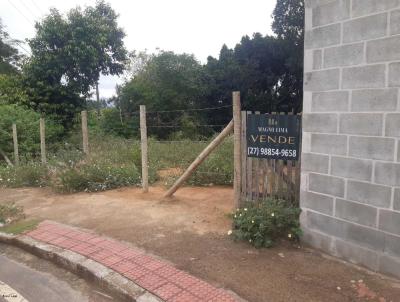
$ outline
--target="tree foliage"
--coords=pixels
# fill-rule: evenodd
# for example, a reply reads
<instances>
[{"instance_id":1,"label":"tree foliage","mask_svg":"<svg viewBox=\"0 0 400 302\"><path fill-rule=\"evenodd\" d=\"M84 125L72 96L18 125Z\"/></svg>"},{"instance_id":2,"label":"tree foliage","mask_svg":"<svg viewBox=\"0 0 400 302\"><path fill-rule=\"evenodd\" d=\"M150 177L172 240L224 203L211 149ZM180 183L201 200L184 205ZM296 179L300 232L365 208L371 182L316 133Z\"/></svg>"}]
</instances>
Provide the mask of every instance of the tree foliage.
<instances>
[{"instance_id":1,"label":"tree foliage","mask_svg":"<svg viewBox=\"0 0 400 302\"><path fill-rule=\"evenodd\" d=\"M124 32L117 24L118 16L110 6L103 1L98 1L94 7L88 7L82 11L79 7L71 10L65 17L54 8L40 23L35 24L36 34L29 42L32 52L32 56L24 69L24 73L30 100L29 105L33 106L36 110L61 116L64 122L70 120L73 113L84 105L84 99L90 95L90 91L98 82L100 74L109 75L118 75L122 73L127 59L127 52L123 43Z\"/></svg>"},{"instance_id":2,"label":"tree foliage","mask_svg":"<svg viewBox=\"0 0 400 302\"><path fill-rule=\"evenodd\" d=\"M204 98L206 88L203 69L200 63L195 59L193 55L183 54L176 54L172 52L166 52L162 51L158 55L154 55L148 58L140 71L132 78L119 88L118 105L125 117L130 118L134 112L138 110L139 105L146 105L147 111L158 110L181 110L197 108ZM152 129L152 133L165 137L174 130L172 126L184 122L186 126L190 128L193 120L186 116L172 114L154 115L149 115L149 121L158 126L167 126L163 129L159 131ZM196 122L200 121L197 117Z\"/></svg>"},{"instance_id":3,"label":"tree foliage","mask_svg":"<svg viewBox=\"0 0 400 302\"><path fill-rule=\"evenodd\" d=\"M40 143L39 124L40 114L36 112L17 105L0 105L0 145L3 151L4 151L9 155L11 155L13 151L12 128L12 124L16 122L18 134L19 150L21 155L26 156L35 156L40 154ZM55 122L53 118L47 117L46 120L46 142L49 144L56 142L63 131L63 127Z\"/></svg>"},{"instance_id":4,"label":"tree foliage","mask_svg":"<svg viewBox=\"0 0 400 302\"><path fill-rule=\"evenodd\" d=\"M11 39L9 35L4 28L4 27L0 18L0 74L13 74L17 72L17 67L22 57L19 53L15 45L17 41Z\"/></svg>"}]
</instances>

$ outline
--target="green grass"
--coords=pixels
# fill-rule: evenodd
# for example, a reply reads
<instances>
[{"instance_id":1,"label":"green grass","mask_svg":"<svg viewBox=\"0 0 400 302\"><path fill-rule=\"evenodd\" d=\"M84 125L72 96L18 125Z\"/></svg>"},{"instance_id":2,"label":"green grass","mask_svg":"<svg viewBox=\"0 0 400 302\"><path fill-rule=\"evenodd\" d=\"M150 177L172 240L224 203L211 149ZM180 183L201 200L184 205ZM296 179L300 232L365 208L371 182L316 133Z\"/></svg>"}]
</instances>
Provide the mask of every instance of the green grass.
<instances>
[{"instance_id":1,"label":"green grass","mask_svg":"<svg viewBox=\"0 0 400 302\"><path fill-rule=\"evenodd\" d=\"M0 228L0 232L4 232L4 233L17 235L34 229L36 228L39 222L38 220L20 220L4 227Z\"/></svg>"}]
</instances>

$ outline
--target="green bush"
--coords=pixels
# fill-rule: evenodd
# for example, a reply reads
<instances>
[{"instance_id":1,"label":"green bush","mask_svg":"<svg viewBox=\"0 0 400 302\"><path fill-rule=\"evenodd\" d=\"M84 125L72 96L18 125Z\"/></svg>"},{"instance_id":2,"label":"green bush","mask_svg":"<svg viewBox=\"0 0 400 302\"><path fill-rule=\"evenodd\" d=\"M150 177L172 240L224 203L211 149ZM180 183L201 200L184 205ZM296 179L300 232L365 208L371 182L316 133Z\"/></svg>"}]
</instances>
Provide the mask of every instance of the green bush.
<instances>
[{"instance_id":1,"label":"green bush","mask_svg":"<svg viewBox=\"0 0 400 302\"><path fill-rule=\"evenodd\" d=\"M8 166L0 166L0 186L7 187L22 187L24 186L39 187L47 185L49 180L49 173L47 167L41 164L33 162L28 163L22 163L21 165L12 167Z\"/></svg>"},{"instance_id":2,"label":"green bush","mask_svg":"<svg viewBox=\"0 0 400 302\"><path fill-rule=\"evenodd\" d=\"M23 107L15 105L0 105L0 145L4 152L11 157L13 153L12 124L16 123L17 127L19 147L19 153L22 157L30 159L40 153L40 141L39 126L40 114L32 110L26 109ZM51 145L57 141L62 135L64 130L63 126L57 124L50 116L45 119L46 123L46 141L48 149L51 149Z\"/></svg>"},{"instance_id":3,"label":"green bush","mask_svg":"<svg viewBox=\"0 0 400 302\"><path fill-rule=\"evenodd\" d=\"M298 240L301 234L299 218L301 209L284 200L268 198L268 199L255 203L248 203L247 207L241 209L237 209L233 215L233 226L232 235L234 239L247 241L255 247L271 247L276 240L282 238L286 238L290 240Z\"/></svg>"}]
</instances>

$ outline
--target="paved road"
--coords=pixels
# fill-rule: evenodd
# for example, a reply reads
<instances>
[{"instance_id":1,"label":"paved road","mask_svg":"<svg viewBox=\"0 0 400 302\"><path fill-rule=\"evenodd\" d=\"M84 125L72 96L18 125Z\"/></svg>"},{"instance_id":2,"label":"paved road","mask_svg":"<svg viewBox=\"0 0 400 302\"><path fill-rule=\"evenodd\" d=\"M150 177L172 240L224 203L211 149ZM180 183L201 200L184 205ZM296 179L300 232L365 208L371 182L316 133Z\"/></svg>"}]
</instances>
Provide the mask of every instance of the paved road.
<instances>
[{"instance_id":1,"label":"paved road","mask_svg":"<svg viewBox=\"0 0 400 302\"><path fill-rule=\"evenodd\" d=\"M112 302L118 301L103 292L95 286L91 284L71 273L57 267L53 264L29 254L19 249L0 244L0 302L27 302Z\"/></svg>"}]
</instances>

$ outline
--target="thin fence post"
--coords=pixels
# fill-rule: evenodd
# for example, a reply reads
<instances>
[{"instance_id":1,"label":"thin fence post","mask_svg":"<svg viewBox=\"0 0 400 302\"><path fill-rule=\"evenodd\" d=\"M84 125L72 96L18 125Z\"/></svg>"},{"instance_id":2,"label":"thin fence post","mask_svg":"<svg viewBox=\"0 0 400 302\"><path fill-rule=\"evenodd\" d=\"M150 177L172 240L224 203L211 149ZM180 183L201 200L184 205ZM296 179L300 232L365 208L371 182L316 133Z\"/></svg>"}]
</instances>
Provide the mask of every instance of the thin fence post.
<instances>
[{"instance_id":1,"label":"thin fence post","mask_svg":"<svg viewBox=\"0 0 400 302\"><path fill-rule=\"evenodd\" d=\"M87 115L87 111L85 110L81 112L82 133L83 145L83 150L86 155L90 154L89 153L89 145L88 134Z\"/></svg>"},{"instance_id":2,"label":"thin fence post","mask_svg":"<svg viewBox=\"0 0 400 302\"><path fill-rule=\"evenodd\" d=\"M146 108L144 105L140 105L140 123L141 143L141 147L142 169L142 184L143 192L146 193L148 192L148 148L147 135L146 114Z\"/></svg>"},{"instance_id":3,"label":"thin fence post","mask_svg":"<svg viewBox=\"0 0 400 302\"><path fill-rule=\"evenodd\" d=\"M241 113L240 94L239 90L238 91L233 92L233 110L234 132L234 204L235 208L239 208L241 205Z\"/></svg>"},{"instance_id":4,"label":"thin fence post","mask_svg":"<svg viewBox=\"0 0 400 302\"><path fill-rule=\"evenodd\" d=\"M45 134L45 121L43 117L41 117L40 120L40 138L41 156L41 160L43 164L46 164L47 160L46 159L46 151Z\"/></svg>"},{"instance_id":5,"label":"thin fence post","mask_svg":"<svg viewBox=\"0 0 400 302\"><path fill-rule=\"evenodd\" d=\"M19 165L19 154L18 143L17 128L15 123L12 124L13 137L14 151L15 165Z\"/></svg>"}]
</instances>

